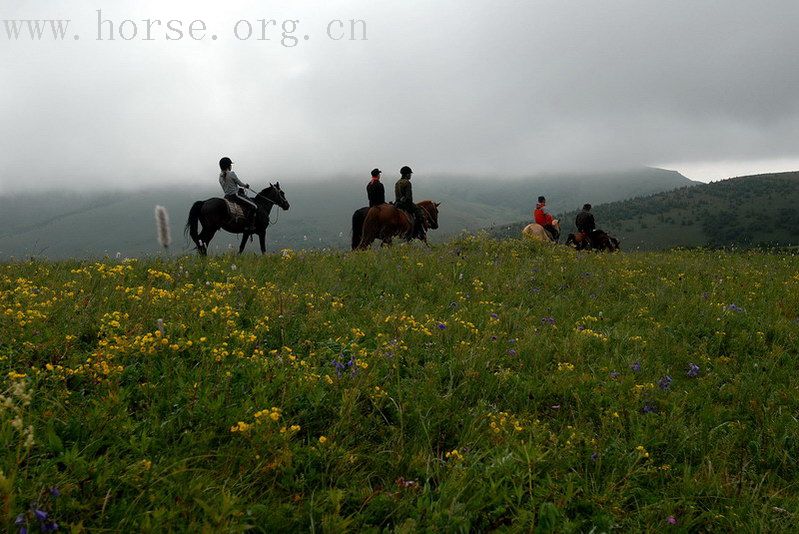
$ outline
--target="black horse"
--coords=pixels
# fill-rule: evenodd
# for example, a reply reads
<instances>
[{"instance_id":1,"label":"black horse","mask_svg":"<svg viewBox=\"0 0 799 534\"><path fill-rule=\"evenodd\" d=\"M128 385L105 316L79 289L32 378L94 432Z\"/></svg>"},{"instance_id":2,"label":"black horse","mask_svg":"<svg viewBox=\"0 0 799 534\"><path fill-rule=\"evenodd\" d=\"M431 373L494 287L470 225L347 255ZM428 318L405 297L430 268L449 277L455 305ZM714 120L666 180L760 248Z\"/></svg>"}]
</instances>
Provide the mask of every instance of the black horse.
<instances>
[{"instance_id":1,"label":"black horse","mask_svg":"<svg viewBox=\"0 0 799 534\"><path fill-rule=\"evenodd\" d=\"M270 214L274 204L284 210L288 210L290 206L278 182L263 190L252 199L257 205L253 231L243 219L232 216L225 200L220 198L214 198L204 201L196 201L191 208L185 230L195 244L198 251L201 255L206 255L208 245L218 230L222 229L231 233L243 235L239 251L239 255L243 252L247 241L252 234L258 235L262 254L266 253L266 230L270 223ZM202 231L198 232L198 223L202 225Z\"/></svg>"}]
</instances>

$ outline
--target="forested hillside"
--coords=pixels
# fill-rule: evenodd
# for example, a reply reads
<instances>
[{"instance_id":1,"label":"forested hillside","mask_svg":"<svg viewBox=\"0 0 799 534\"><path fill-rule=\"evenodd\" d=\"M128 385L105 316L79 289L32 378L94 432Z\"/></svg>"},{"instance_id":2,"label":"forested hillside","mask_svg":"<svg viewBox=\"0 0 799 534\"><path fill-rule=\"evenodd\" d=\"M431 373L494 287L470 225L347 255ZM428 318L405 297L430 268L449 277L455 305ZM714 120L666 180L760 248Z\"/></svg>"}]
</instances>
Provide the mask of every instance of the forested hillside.
<instances>
[{"instance_id":1,"label":"forested hillside","mask_svg":"<svg viewBox=\"0 0 799 534\"><path fill-rule=\"evenodd\" d=\"M734 178L718 182L693 186L617 202L595 205L593 209L598 226L620 238L626 250L636 249L655 250L680 246L739 247L745 248L766 246L787 247L799 244L799 209L799 172L793 172ZM526 222L494 228L494 233L498 235L516 236ZM561 215L563 229L565 233L574 231L573 221L577 211L571 211Z\"/></svg>"}]
</instances>

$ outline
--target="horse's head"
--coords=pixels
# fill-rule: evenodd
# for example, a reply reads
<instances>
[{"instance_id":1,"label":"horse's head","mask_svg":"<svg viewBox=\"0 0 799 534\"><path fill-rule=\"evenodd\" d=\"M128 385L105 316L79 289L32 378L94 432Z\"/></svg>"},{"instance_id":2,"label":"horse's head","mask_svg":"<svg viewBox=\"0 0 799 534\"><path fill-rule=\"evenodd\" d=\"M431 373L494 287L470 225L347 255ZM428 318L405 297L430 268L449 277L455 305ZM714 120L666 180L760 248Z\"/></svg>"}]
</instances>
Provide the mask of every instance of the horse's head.
<instances>
[{"instance_id":1,"label":"horse's head","mask_svg":"<svg viewBox=\"0 0 799 534\"><path fill-rule=\"evenodd\" d=\"M270 187L267 188L258 193L255 201L260 203L266 201L270 202L278 206L285 211L289 209L290 205L286 198L285 194L280 187L279 181L274 184L270 184Z\"/></svg>"},{"instance_id":2,"label":"horse's head","mask_svg":"<svg viewBox=\"0 0 799 534\"><path fill-rule=\"evenodd\" d=\"M428 200L425 201L421 202L420 201L419 205L425 212L427 216L427 222L430 229L439 229L438 218L438 207L441 204Z\"/></svg>"}]
</instances>

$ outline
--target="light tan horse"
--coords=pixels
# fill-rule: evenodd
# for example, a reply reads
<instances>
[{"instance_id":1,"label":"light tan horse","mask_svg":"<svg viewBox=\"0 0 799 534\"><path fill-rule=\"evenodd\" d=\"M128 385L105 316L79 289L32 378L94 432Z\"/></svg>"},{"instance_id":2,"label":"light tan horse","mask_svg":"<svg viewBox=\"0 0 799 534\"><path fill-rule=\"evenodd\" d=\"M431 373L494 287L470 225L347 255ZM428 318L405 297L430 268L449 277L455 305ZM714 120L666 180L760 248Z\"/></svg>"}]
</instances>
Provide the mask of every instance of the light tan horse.
<instances>
[{"instance_id":1,"label":"light tan horse","mask_svg":"<svg viewBox=\"0 0 799 534\"><path fill-rule=\"evenodd\" d=\"M522 231L522 235L527 238L537 241L544 242L554 242L544 228L540 225L536 223L533 223L526 226ZM560 232L559 221L557 220L553 220L553 226Z\"/></svg>"}]
</instances>

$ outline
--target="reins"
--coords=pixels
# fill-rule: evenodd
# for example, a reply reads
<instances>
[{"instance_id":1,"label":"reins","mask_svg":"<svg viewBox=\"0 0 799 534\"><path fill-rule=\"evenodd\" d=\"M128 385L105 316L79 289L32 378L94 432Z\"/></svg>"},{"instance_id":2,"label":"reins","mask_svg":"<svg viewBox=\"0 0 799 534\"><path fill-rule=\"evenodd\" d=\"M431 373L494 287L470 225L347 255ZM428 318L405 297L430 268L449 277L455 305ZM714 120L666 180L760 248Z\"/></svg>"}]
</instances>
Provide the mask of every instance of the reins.
<instances>
[{"instance_id":1,"label":"reins","mask_svg":"<svg viewBox=\"0 0 799 534\"><path fill-rule=\"evenodd\" d=\"M273 205L278 205L277 202L249 188L247 188L250 192L254 193L256 197L260 197ZM269 225L276 225L279 220L279 216L280 210L278 210L274 223L268 215L268 219Z\"/></svg>"}]
</instances>

